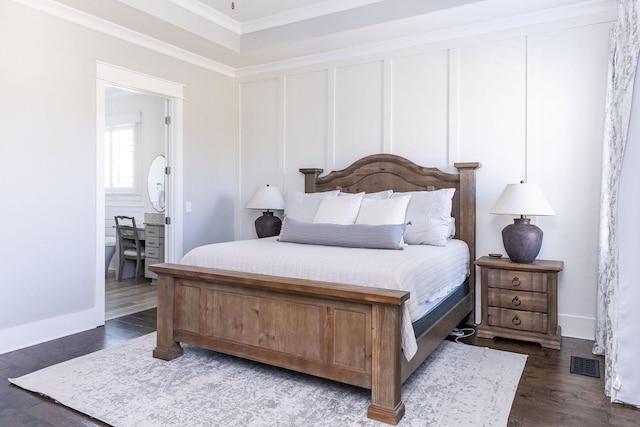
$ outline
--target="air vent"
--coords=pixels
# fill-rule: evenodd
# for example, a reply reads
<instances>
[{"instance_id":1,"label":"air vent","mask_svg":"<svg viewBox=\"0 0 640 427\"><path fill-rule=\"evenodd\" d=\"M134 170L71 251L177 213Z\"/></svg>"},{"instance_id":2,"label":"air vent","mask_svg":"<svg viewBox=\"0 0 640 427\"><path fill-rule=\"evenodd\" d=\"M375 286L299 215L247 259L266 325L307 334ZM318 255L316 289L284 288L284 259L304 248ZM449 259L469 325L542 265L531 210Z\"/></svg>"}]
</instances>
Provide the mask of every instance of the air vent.
<instances>
[{"instance_id":1,"label":"air vent","mask_svg":"<svg viewBox=\"0 0 640 427\"><path fill-rule=\"evenodd\" d=\"M600 378L599 361L594 359L579 357L571 356L570 373L582 375L596 378Z\"/></svg>"}]
</instances>

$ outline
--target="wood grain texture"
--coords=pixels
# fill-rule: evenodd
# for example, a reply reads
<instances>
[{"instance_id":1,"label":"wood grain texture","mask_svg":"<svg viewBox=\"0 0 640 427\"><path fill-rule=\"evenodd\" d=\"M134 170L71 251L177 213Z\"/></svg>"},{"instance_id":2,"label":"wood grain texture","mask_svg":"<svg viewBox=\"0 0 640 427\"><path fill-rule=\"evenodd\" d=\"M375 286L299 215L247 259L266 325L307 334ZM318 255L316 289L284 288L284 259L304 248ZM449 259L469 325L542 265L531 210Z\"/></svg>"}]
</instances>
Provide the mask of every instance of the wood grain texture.
<instances>
[{"instance_id":1,"label":"wood grain texture","mask_svg":"<svg viewBox=\"0 0 640 427\"><path fill-rule=\"evenodd\" d=\"M157 306L157 287L148 280L136 282L135 278L123 279L119 282L112 271L108 273L105 282L105 320L109 320L131 314L143 311Z\"/></svg>"},{"instance_id":2,"label":"wood grain texture","mask_svg":"<svg viewBox=\"0 0 640 427\"><path fill-rule=\"evenodd\" d=\"M157 345L153 352L153 357L165 360L171 360L182 355L183 351L179 343L174 337L174 299L175 289L174 287L175 281L174 277L168 276L158 276L158 304L157 311L158 315L157 322Z\"/></svg>"},{"instance_id":3,"label":"wood grain texture","mask_svg":"<svg viewBox=\"0 0 640 427\"><path fill-rule=\"evenodd\" d=\"M488 290L488 300L489 306L508 308L531 311L546 312L548 311L548 299L546 293L538 292L525 292L502 289L490 288Z\"/></svg>"},{"instance_id":4,"label":"wood grain texture","mask_svg":"<svg viewBox=\"0 0 640 427\"><path fill-rule=\"evenodd\" d=\"M368 411L368 417L390 424L397 424L406 412L401 397L401 384L447 335L451 329L466 319L472 319L475 305L473 260L475 248L475 170L480 167L479 163L457 164L459 174L446 173L436 169L419 166L402 157L386 154L377 154L361 159L345 169L320 177L321 169L309 168L300 170L305 176L305 192L314 192L338 189L347 192L375 192L390 189L397 191L429 191L445 188L455 188L452 213L456 221L456 236L467 243L471 252L469 294L418 339L419 351L409 364L403 356L401 346L401 324L404 302L410 297L408 292L229 271L172 264L160 264L149 268L159 276L158 329L158 343L153 356L168 360L181 354L180 342L371 389L372 401Z\"/></svg>"},{"instance_id":5,"label":"wood grain texture","mask_svg":"<svg viewBox=\"0 0 640 427\"><path fill-rule=\"evenodd\" d=\"M514 263L508 259L496 259L484 256L475 262L481 269L482 299L482 322L478 329L479 336L486 338L503 337L537 342L548 348L559 349L561 345L561 329L557 321L557 293L558 273L563 269L563 263L559 261L536 260L531 264L522 264Z\"/></svg>"}]
</instances>

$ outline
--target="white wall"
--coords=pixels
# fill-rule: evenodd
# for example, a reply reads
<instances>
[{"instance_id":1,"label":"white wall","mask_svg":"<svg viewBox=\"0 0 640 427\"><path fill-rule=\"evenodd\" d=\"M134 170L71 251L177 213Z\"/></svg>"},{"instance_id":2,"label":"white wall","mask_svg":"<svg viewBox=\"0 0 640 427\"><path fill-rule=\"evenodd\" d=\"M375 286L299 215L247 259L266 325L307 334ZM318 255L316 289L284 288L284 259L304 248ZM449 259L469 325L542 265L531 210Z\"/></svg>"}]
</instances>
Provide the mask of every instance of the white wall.
<instances>
[{"instance_id":1,"label":"white wall","mask_svg":"<svg viewBox=\"0 0 640 427\"><path fill-rule=\"evenodd\" d=\"M235 165L236 114L235 83L233 79L33 10L10 1L0 0L0 91L2 95L0 137L0 192L2 199L0 218L0 273L0 353L16 348L97 326L93 315L96 268L103 269L103 265L96 266L96 195L95 175L96 153L96 60L155 76L184 85L184 180L183 199L192 203L193 212L184 214L184 251L203 243L232 239Z\"/></svg>"},{"instance_id":2,"label":"white wall","mask_svg":"<svg viewBox=\"0 0 640 427\"><path fill-rule=\"evenodd\" d=\"M477 255L504 251L500 232L513 218L488 214L505 185L525 179L538 183L558 215L534 220L545 231L545 240L539 258L564 260L566 268L560 277L559 320L565 335L592 339L594 333L599 182L610 17L586 16L573 19L425 45L404 50L245 77L240 80L240 208L258 185L277 182L283 191L303 188L303 179L297 168L318 166L326 171L344 168L362 156L382 152L396 153L423 165L452 170L454 161L480 161L483 165L477 176ZM252 221L259 213L238 209L237 239L255 237Z\"/></svg>"}]
</instances>

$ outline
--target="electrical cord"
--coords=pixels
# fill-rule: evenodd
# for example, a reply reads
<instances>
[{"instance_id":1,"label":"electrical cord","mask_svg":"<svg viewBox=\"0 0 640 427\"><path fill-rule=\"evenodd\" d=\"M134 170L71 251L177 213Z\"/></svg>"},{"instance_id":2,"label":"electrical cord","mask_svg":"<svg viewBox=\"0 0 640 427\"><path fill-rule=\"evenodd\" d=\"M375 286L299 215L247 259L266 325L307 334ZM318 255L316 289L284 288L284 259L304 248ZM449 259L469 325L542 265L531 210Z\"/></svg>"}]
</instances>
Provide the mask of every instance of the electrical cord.
<instances>
[{"instance_id":1,"label":"electrical cord","mask_svg":"<svg viewBox=\"0 0 640 427\"><path fill-rule=\"evenodd\" d=\"M450 336L454 337L455 342L459 342L460 339L469 337L475 334L475 329L473 328L459 328L455 327L449 334Z\"/></svg>"},{"instance_id":2,"label":"electrical cord","mask_svg":"<svg viewBox=\"0 0 640 427\"><path fill-rule=\"evenodd\" d=\"M456 335L455 339L453 340L458 343L460 339L469 337L475 334L475 329L471 328L459 328L461 329L455 328L459 331L462 332L462 335Z\"/></svg>"}]
</instances>

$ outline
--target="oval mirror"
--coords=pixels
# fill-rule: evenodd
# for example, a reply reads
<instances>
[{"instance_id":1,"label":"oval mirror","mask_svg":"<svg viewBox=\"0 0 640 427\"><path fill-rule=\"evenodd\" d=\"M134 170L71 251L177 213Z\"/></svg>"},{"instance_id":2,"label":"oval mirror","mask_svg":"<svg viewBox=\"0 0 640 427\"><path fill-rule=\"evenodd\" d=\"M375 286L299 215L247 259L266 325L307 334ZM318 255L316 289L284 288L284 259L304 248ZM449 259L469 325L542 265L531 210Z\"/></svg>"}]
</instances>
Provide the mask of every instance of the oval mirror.
<instances>
[{"instance_id":1,"label":"oval mirror","mask_svg":"<svg viewBox=\"0 0 640 427\"><path fill-rule=\"evenodd\" d=\"M159 212L164 212L165 208L165 171L166 163L164 155L158 155L153 160L149 169L148 176L148 192L150 203L155 210Z\"/></svg>"}]
</instances>

